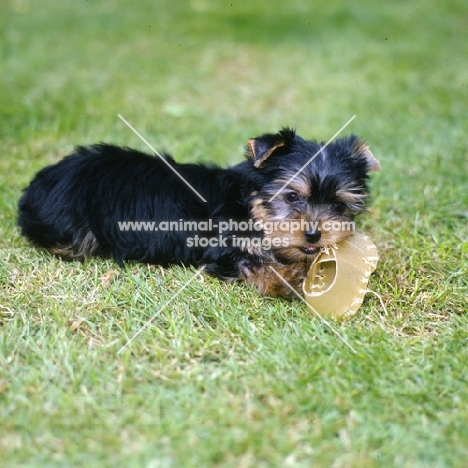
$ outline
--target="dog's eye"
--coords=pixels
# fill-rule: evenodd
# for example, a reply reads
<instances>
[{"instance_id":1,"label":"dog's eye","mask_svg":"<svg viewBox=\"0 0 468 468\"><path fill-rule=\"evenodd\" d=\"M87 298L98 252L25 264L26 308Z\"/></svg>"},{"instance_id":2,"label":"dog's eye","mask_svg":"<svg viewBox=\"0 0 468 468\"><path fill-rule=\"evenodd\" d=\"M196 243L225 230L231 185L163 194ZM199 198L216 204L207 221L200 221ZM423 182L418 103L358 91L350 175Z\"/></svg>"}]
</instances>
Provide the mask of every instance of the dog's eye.
<instances>
[{"instance_id":1,"label":"dog's eye","mask_svg":"<svg viewBox=\"0 0 468 468\"><path fill-rule=\"evenodd\" d=\"M299 199L299 197L297 193L293 192L290 192L285 195L285 200L289 203L293 203L298 201Z\"/></svg>"},{"instance_id":2,"label":"dog's eye","mask_svg":"<svg viewBox=\"0 0 468 468\"><path fill-rule=\"evenodd\" d=\"M343 214L346 208L346 206L344 203L340 202L337 202L332 205L333 212L334 211L339 214Z\"/></svg>"}]
</instances>

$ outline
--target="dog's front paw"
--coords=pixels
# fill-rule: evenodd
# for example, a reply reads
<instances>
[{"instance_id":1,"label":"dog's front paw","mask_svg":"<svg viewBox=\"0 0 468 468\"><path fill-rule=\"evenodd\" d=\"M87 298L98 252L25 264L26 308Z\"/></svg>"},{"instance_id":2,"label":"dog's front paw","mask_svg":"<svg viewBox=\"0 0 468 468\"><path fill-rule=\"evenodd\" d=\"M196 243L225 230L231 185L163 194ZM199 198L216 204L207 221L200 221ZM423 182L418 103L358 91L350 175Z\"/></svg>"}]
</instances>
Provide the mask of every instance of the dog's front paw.
<instances>
[{"instance_id":1,"label":"dog's front paw","mask_svg":"<svg viewBox=\"0 0 468 468\"><path fill-rule=\"evenodd\" d=\"M242 268L242 274L240 279L251 284L263 295L273 297L282 297L290 299L297 298L298 296L302 297L302 284L307 275L308 269L308 264L304 263L288 265L284 265L279 263L269 263L259 266L252 266L249 268Z\"/></svg>"}]
</instances>

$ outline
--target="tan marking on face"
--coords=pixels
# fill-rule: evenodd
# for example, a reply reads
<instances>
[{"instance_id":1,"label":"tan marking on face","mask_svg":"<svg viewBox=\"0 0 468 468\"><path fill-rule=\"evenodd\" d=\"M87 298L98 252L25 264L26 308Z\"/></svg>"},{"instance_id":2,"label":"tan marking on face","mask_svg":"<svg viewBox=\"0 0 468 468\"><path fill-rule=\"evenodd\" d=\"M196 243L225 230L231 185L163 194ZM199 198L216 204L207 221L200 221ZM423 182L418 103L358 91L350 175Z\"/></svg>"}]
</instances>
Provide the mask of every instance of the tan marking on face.
<instances>
[{"instance_id":1,"label":"tan marking on face","mask_svg":"<svg viewBox=\"0 0 468 468\"><path fill-rule=\"evenodd\" d=\"M309 182L305 178L298 174L293 180L288 183L288 179L275 179L273 182L278 183L282 186L287 183L289 184L281 191L281 194L285 194L289 191L294 191L298 193L301 197L306 198L310 197L311 193L311 188Z\"/></svg>"},{"instance_id":2,"label":"tan marking on face","mask_svg":"<svg viewBox=\"0 0 468 468\"><path fill-rule=\"evenodd\" d=\"M368 196L362 191L365 189L356 187L347 189L345 186L345 188L339 189L336 193L337 198L344 203L353 204L361 202L365 200Z\"/></svg>"},{"instance_id":3,"label":"tan marking on face","mask_svg":"<svg viewBox=\"0 0 468 468\"><path fill-rule=\"evenodd\" d=\"M264 207L263 202L261 199L255 199L252 203L251 208L251 212L253 219L260 220L264 220L268 219L268 214Z\"/></svg>"},{"instance_id":4,"label":"tan marking on face","mask_svg":"<svg viewBox=\"0 0 468 468\"><path fill-rule=\"evenodd\" d=\"M308 261L315 256L306 253L301 249L308 247L312 244L306 240L304 230L299 229L291 232L287 229L281 229L281 223L278 223L272 230L265 233L265 238L270 239L271 245L271 250L276 257L293 262ZM324 247L337 244L353 234L353 230L337 230L331 229L323 230L322 225L327 219L323 219L317 228L321 231L321 239L312 245L319 247ZM342 221L339 217L327 221ZM273 239L277 239L277 246L275 246Z\"/></svg>"}]
</instances>

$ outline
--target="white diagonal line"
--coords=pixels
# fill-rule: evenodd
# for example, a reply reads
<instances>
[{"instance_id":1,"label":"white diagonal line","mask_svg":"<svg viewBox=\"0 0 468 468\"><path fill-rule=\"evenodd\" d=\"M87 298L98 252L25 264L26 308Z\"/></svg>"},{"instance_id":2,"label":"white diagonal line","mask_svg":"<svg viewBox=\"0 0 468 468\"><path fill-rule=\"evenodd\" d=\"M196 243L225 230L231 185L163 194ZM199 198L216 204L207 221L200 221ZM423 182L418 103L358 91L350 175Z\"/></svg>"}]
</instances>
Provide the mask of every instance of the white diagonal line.
<instances>
[{"instance_id":1,"label":"white diagonal line","mask_svg":"<svg viewBox=\"0 0 468 468\"><path fill-rule=\"evenodd\" d=\"M324 146L311 157L292 177L269 199L269 202L273 201L284 189L299 173L303 171L305 167L313 161L313 159L317 157L336 137L357 117L355 115L349 119L327 142Z\"/></svg>"},{"instance_id":2,"label":"white diagonal line","mask_svg":"<svg viewBox=\"0 0 468 468\"><path fill-rule=\"evenodd\" d=\"M269 267L288 287L289 287L293 293L311 309L315 315L317 315L322 322L327 325L334 334L346 345L355 353L357 354L357 352L353 346L336 330L332 327L330 323L325 320L322 315L318 312L309 304L307 302L274 268L270 264Z\"/></svg>"},{"instance_id":3,"label":"white diagonal line","mask_svg":"<svg viewBox=\"0 0 468 468\"><path fill-rule=\"evenodd\" d=\"M141 134L119 113L118 116L137 136L157 155L176 175L205 203L207 202L205 198L175 169L168 162Z\"/></svg>"},{"instance_id":4,"label":"white diagonal line","mask_svg":"<svg viewBox=\"0 0 468 468\"><path fill-rule=\"evenodd\" d=\"M186 289L191 282L198 276L201 274L205 267L203 266L198 269L196 273L187 281L183 287L159 308L158 310L145 324L131 339L129 339L125 345L121 347L117 354L120 354L139 334L143 332L162 311L165 308L185 289Z\"/></svg>"}]
</instances>

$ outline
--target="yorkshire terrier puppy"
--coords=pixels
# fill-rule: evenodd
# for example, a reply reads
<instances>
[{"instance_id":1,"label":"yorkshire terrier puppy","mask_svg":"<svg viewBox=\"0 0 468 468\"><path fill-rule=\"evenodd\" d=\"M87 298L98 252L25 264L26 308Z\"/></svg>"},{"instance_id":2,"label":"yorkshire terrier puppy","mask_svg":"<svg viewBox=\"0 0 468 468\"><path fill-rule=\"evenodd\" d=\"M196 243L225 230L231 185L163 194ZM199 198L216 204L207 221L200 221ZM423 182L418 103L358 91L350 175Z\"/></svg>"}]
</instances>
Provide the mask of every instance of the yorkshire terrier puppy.
<instances>
[{"instance_id":1,"label":"yorkshire terrier puppy","mask_svg":"<svg viewBox=\"0 0 468 468\"><path fill-rule=\"evenodd\" d=\"M113 257L119 265L128 260L166 266L180 264L202 267L211 275L227 280L240 280L249 282L263 295L290 297L294 295L289 285L299 292L312 260L322 247L337 244L353 233L353 217L365 211L368 198L368 171L379 170L380 165L365 143L354 135L338 139L324 148L324 144L303 139L291 129L285 128L276 134L267 134L248 140L246 161L226 169L199 164L178 164L169 155L151 156L135 150L104 144L76 148L73 154L37 173L19 201L19 224L22 234L35 243L66 259L83 259L95 255Z\"/></svg>"}]
</instances>

